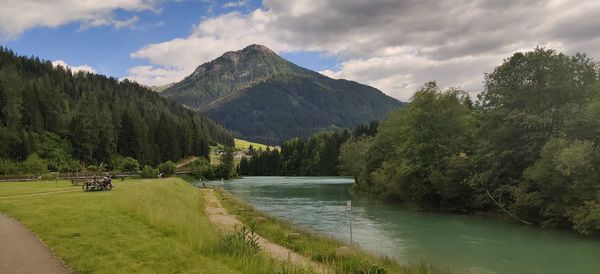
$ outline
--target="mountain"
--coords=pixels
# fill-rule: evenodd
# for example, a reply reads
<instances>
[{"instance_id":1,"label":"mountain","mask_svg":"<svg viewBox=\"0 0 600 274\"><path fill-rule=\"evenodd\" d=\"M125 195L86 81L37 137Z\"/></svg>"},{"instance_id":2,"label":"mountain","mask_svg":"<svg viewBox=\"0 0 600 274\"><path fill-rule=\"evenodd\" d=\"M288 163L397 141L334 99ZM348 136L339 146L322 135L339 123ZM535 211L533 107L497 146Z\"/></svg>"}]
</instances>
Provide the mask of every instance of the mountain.
<instances>
[{"instance_id":1,"label":"mountain","mask_svg":"<svg viewBox=\"0 0 600 274\"><path fill-rule=\"evenodd\" d=\"M199 66L191 75L162 91L161 95L204 113L222 124L236 135L245 139L268 144L278 144L285 140L296 137L304 137L318 131L339 128L349 128L375 120L381 120L390 110L400 107L402 103L369 86L346 80L335 80L313 71L298 66L282 58L263 45L250 45L242 50L227 52L217 59Z\"/></svg>"},{"instance_id":2,"label":"mountain","mask_svg":"<svg viewBox=\"0 0 600 274\"><path fill-rule=\"evenodd\" d=\"M116 155L133 157L143 164L154 164L170 160L174 161L191 155L208 156L210 143L233 144L233 136L221 126L209 119L140 85L126 80L122 81L101 75L81 72L74 73L62 67L54 67L51 62L17 55L10 50L0 47L0 159L22 160L35 153L51 163L53 170L71 170L65 166L76 161L88 164L110 163Z\"/></svg>"},{"instance_id":3,"label":"mountain","mask_svg":"<svg viewBox=\"0 0 600 274\"><path fill-rule=\"evenodd\" d=\"M155 92L159 93L163 91L173 85L173 83L171 83L169 84L157 86L150 86L142 85L145 87Z\"/></svg>"}]
</instances>

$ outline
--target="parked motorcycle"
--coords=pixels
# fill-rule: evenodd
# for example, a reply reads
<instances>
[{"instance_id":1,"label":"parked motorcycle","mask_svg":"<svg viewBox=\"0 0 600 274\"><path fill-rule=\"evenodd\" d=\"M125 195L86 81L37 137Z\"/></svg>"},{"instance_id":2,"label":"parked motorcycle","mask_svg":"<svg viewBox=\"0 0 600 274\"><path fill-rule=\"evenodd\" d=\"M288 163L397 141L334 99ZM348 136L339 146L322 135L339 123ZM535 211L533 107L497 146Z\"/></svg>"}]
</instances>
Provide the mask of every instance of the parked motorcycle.
<instances>
[{"instance_id":1,"label":"parked motorcycle","mask_svg":"<svg viewBox=\"0 0 600 274\"><path fill-rule=\"evenodd\" d=\"M112 183L112 179L111 177L107 175L101 181L97 180L97 179L95 175L92 180L86 181L82 186L82 187L85 192L92 191L111 191L113 187Z\"/></svg>"}]
</instances>

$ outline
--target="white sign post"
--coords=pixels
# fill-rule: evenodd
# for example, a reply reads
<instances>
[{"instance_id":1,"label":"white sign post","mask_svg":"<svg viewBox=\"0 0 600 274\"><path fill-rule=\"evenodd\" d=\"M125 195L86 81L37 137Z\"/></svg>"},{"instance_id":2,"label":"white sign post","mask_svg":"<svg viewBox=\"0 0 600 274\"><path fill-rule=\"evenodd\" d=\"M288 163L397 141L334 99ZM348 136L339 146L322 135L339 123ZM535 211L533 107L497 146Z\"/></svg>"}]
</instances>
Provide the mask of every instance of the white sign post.
<instances>
[{"instance_id":1,"label":"white sign post","mask_svg":"<svg viewBox=\"0 0 600 274\"><path fill-rule=\"evenodd\" d=\"M346 204L346 210L350 213L348 214L349 218L349 222L350 240L350 244L352 245L353 240L352 237L352 201L350 200L348 200Z\"/></svg>"}]
</instances>

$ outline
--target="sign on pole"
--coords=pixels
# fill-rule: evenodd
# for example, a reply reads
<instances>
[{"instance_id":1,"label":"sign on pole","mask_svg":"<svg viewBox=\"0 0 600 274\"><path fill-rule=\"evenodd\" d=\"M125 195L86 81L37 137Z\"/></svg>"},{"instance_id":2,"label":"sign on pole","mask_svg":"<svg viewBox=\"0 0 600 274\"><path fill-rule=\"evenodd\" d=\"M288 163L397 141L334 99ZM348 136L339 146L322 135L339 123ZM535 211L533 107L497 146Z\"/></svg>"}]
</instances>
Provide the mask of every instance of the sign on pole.
<instances>
[{"instance_id":1,"label":"sign on pole","mask_svg":"<svg viewBox=\"0 0 600 274\"><path fill-rule=\"evenodd\" d=\"M352 240L353 242L352 235L352 201L350 200L349 199L346 203L346 210L350 213L348 214L349 218L349 223L350 239L350 243L352 246Z\"/></svg>"}]
</instances>

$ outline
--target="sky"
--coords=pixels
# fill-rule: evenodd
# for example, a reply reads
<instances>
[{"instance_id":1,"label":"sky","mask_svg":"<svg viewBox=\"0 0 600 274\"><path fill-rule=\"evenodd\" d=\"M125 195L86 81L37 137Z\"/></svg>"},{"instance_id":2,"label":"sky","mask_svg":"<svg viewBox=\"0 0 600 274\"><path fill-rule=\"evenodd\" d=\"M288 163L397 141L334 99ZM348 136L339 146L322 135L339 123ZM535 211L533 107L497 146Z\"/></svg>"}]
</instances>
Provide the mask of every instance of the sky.
<instances>
[{"instance_id":1,"label":"sky","mask_svg":"<svg viewBox=\"0 0 600 274\"><path fill-rule=\"evenodd\" d=\"M91 71L119 78L128 78L146 85L162 85L181 80L198 66L218 57L227 51L241 49L250 44L265 45L292 62L334 78L343 78L374 86L393 97L406 102L426 82L434 80L442 87L459 87L475 95L482 90L483 77L515 52L529 51L537 47L546 47L570 54L583 52L600 61L600 0L455 0L235 0L231 1L197 0L0 0L0 44L24 55L33 55L76 70Z\"/></svg>"}]
</instances>

